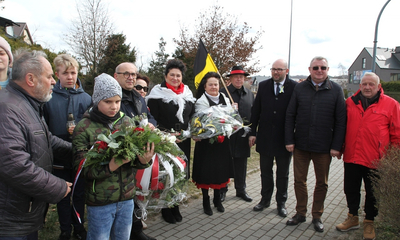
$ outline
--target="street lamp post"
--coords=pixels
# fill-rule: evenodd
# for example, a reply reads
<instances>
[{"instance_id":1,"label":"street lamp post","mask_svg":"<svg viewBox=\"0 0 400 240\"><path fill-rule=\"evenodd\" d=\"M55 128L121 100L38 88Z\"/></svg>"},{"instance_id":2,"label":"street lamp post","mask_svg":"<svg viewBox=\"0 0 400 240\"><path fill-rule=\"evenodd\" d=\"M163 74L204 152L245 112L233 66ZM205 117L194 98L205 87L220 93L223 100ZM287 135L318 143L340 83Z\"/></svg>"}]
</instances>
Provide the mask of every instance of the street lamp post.
<instances>
[{"instance_id":1,"label":"street lamp post","mask_svg":"<svg viewBox=\"0 0 400 240\"><path fill-rule=\"evenodd\" d=\"M379 14L376 22L375 31L374 43L373 52L372 70L372 72L376 73L375 72L375 68L376 56L377 43L378 27L381 15L385 8L391 0L388 0L382 8Z\"/></svg>"},{"instance_id":2,"label":"street lamp post","mask_svg":"<svg viewBox=\"0 0 400 240\"><path fill-rule=\"evenodd\" d=\"M288 67L289 71L290 71L291 52L291 43L292 27L292 20L293 4L293 0L291 0L291 8L290 23L290 29L289 44L289 50L288 63ZM289 76L290 72L289 73L288 71L287 77L289 78Z\"/></svg>"}]
</instances>

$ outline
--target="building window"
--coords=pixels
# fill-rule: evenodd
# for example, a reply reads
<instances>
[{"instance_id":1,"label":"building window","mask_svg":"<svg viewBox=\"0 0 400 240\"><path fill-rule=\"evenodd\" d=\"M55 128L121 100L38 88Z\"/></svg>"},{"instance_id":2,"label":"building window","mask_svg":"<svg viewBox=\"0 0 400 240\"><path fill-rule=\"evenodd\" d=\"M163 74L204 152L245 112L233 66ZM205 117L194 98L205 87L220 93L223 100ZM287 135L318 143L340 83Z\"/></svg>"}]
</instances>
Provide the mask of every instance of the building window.
<instances>
[{"instance_id":1,"label":"building window","mask_svg":"<svg viewBox=\"0 0 400 240\"><path fill-rule=\"evenodd\" d=\"M362 58L362 69L365 69L366 67L366 59L364 58Z\"/></svg>"},{"instance_id":2,"label":"building window","mask_svg":"<svg viewBox=\"0 0 400 240\"><path fill-rule=\"evenodd\" d=\"M392 75L391 73L390 80L391 81L400 81L400 73L393 73Z\"/></svg>"}]
</instances>

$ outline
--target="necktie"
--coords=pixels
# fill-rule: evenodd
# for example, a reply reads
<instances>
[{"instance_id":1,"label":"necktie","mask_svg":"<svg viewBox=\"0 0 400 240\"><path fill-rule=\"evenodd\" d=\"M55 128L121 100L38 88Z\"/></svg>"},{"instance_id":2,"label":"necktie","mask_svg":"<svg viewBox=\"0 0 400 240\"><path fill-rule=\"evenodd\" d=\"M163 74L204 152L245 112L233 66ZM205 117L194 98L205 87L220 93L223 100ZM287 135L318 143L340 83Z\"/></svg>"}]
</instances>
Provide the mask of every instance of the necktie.
<instances>
[{"instance_id":1,"label":"necktie","mask_svg":"<svg viewBox=\"0 0 400 240\"><path fill-rule=\"evenodd\" d=\"M279 87L280 83L276 83L276 88L275 95L278 96L280 88L279 90Z\"/></svg>"}]
</instances>

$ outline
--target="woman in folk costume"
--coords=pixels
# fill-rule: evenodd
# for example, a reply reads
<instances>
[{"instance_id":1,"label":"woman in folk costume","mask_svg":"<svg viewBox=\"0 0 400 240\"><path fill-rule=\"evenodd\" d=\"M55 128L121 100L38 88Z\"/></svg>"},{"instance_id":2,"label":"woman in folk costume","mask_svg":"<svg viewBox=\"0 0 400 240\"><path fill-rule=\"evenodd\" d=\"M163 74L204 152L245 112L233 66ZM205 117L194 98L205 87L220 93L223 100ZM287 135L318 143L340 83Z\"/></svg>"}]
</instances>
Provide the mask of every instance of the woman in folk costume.
<instances>
[{"instance_id":1,"label":"woman in folk costume","mask_svg":"<svg viewBox=\"0 0 400 240\"><path fill-rule=\"evenodd\" d=\"M182 81L186 68L186 67L182 61L178 59L172 59L167 62L165 73L165 81L153 87L150 93L146 98L147 104L151 113L158 123L158 129L169 131L173 130L179 132L188 128L189 122L194 112L194 107L195 99L191 91L188 86L183 84ZM162 208L162 215L165 221L170 223L174 223L182 221L182 217L179 211L179 205L172 208ZM187 159L187 168L186 172L188 180L190 177L190 161L191 139L187 139L182 141L178 139L177 144L185 154Z\"/></svg>"},{"instance_id":2,"label":"woman in folk costume","mask_svg":"<svg viewBox=\"0 0 400 240\"><path fill-rule=\"evenodd\" d=\"M219 140L212 143L207 139L200 140L193 137L196 142L194 153L193 171L192 178L197 187L201 188L203 196L203 203L204 213L211 216L213 212L210 205L209 188L214 189L214 194L213 203L219 212L224 212L224 208L221 202L220 193L220 189L226 186L233 174L233 168L229 145L229 138L221 136ZM197 97L197 101L195 105L195 112L198 113L208 109L213 106L220 104L229 108L232 108L229 100L224 94L219 92L219 87L220 77L218 73L214 72L208 72L203 78L199 85L196 97Z\"/></svg>"}]
</instances>

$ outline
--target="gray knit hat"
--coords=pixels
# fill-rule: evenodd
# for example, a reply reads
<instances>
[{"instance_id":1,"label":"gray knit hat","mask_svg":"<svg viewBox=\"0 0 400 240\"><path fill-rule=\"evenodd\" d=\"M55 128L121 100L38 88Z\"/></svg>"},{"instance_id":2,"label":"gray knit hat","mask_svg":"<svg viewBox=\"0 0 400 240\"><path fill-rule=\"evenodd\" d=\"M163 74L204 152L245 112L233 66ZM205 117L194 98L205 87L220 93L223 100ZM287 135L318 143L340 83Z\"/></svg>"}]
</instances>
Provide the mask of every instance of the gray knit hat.
<instances>
[{"instance_id":1,"label":"gray knit hat","mask_svg":"<svg viewBox=\"0 0 400 240\"><path fill-rule=\"evenodd\" d=\"M118 82L111 76L105 73L102 73L102 74L96 77L95 80L94 89L92 97L93 103L95 105L97 105L101 100L113 97L117 95L121 97L122 100L122 89Z\"/></svg>"}]
</instances>

